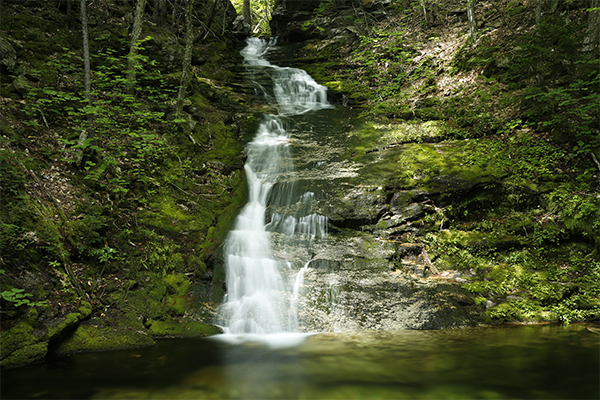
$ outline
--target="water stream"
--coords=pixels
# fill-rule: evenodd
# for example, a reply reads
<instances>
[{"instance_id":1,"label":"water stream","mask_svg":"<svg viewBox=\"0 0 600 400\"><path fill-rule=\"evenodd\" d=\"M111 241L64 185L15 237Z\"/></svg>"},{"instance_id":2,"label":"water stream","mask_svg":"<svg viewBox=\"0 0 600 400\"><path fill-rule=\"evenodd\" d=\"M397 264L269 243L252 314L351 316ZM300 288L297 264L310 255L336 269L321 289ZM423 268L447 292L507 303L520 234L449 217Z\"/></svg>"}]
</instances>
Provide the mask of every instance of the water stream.
<instances>
[{"instance_id":1,"label":"water stream","mask_svg":"<svg viewBox=\"0 0 600 400\"><path fill-rule=\"evenodd\" d=\"M277 114L264 115L254 139L245 147L248 157L245 167L249 190L249 201L237 218L233 229L229 234L224 245L227 293L225 301L221 307L217 323L223 327L226 335L246 335L253 338L257 335L291 333L298 331L297 299L302 283L302 277L309 259L307 243L315 238L324 236L326 231L326 218L312 211L314 192L298 190L294 177L295 171L294 162L290 149L290 141L294 140L286 130L287 120L291 117L332 107L327 100L326 88L318 84L304 70L274 66L264 58L272 42L257 38L250 38L241 53L258 94L262 95L272 107L278 110ZM304 252L307 256L303 266L294 265L294 261L275 257L271 244L271 237L276 234L296 247L291 253ZM281 273L286 268L289 274Z\"/></svg>"}]
</instances>

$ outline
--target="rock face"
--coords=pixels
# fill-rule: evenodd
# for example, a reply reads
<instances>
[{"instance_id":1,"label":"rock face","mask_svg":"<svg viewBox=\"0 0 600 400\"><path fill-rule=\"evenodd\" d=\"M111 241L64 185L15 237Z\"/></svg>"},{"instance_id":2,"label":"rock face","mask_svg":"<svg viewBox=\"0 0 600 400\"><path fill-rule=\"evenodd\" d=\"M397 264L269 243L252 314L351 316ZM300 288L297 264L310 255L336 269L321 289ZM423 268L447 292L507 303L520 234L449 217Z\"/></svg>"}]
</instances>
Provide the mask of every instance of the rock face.
<instances>
[{"instance_id":1,"label":"rock face","mask_svg":"<svg viewBox=\"0 0 600 400\"><path fill-rule=\"evenodd\" d=\"M16 57L16 53L12 45L4 37L0 37L0 65L8 71L13 71L16 65L17 58Z\"/></svg>"},{"instance_id":2,"label":"rock face","mask_svg":"<svg viewBox=\"0 0 600 400\"><path fill-rule=\"evenodd\" d=\"M482 309L476 305L469 294L453 281L441 278L425 279L405 268L397 271L393 258L395 251L393 243L366 235L351 235L344 239L335 234L330 237L331 242L318 247L307 271L304 275L306 294L301 303L301 316L308 331L350 331L370 329L382 330L455 328L475 325L479 322ZM412 259L414 263L418 263L417 257L410 255L401 260Z\"/></svg>"},{"instance_id":3,"label":"rock face","mask_svg":"<svg viewBox=\"0 0 600 400\"><path fill-rule=\"evenodd\" d=\"M441 170L439 175L402 179L395 175L391 166L398 163L404 153L414 150L416 146L431 149L437 145L406 145L354 162L356 177L340 179L334 177L328 180L331 194L322 207L328 210L331 234L312 249L313 257L304 276L306 293L300 308L308 330L337 331L368 329L428 329L451 328L478 325L484 309L476 304L470 294L461 287L461 277L439 276L433 272L419 237L432 228L426 221L426 217L437 214L435 210L472 194L480 184L494 182L498 177L485 175L484 171L461 171ZM451 157L455 150L447 145L441 156ZM435 157L430 160L429 168L435 164ZM380 173L384 170L389 171L389 175Z\"/></svg>"},{"instance_id":4,"label":"rock face","mask_svg":"<svg viewBox=\"0 0 600 400\"><path fill-rule=\"evenodd\" d=\"M302 28L303 23L312 17L312 13L320 4L322 0L308 0L304 1L282 0L277 0L274 8L272 12L272 18L270 24L273 35L284 37L291 41L302 41L311 37Z\"/></svg>"},{"instance_id":5,"label":"rock face","mask_svg":"<svg viewBox=\"0 0 600 400\"><path fill-rule=\"evenodd\" d=\"M288 0L278 0L272 13L272 19L270 23L272 34L290 42L297 42L314 39L356 40L360 32L356 25L356 20L367 19L374 21L382 19L386 14L385 7L390 5L391 0L337 0L333 2L328 2L320 0L308 0L304 1ZM308 21L314 17L314 21Z\"/></svg>"},{"instance_id":6,"label":"rock face","mask_svg":"<svg viewBox=\"0 0 600 400\"><path fill-rule=\"evenodd\" d=\"M480 185L489 185L501 178L491 172L477 168L457 168L463 155L459 144L406 144L358 156L351 156L356 143L347 138L360 136L360 127L344 126L350 115L343 109L327 110L294 119L295 130L292 134L298 181L298 186L315 193L316 204L311 211L327 217L329 226L327 236L313 238L309 247L310 260L303 272L303 283L297 303L301 329L308 332L349 331L368 329L433 329L475 326L481 323L484 307L476 303L471 295L461 286L464 281L460 275L438 275L426 252L426 247L419 239L429 231L439 229L439 224L427 222L430 217L437 215L438 209L476 193ZM274 252L277 258L290 261L297 266L303 265L305 254L295 254L282 234L274 234ZM295 282L297 270L284 271L288 282Z\"/></svg>"}]
</instances>

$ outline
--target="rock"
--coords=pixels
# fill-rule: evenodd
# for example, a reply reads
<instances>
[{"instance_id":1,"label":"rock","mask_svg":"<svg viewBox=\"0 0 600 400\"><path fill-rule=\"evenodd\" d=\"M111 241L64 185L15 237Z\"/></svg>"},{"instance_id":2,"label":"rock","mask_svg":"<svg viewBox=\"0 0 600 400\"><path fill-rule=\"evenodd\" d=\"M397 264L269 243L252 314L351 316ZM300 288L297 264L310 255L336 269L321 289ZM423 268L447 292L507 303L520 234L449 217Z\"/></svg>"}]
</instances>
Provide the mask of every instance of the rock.
<instances>
[{"instance_id":1,"label":"rock","mask_svg":"<svg viewBox=\"0 0 600 400\"><path fill-rule=\"evenodd\" d=\"M198 337L204 337L222 333L222 329L213 325L204 324L193 320L186 320L182 321L148 321L149 328L148 333L154 338L175 338Z\"/></svg>"},{"instance_id":2,"label":"rock","mask_svg":"<svg viewBox=\"0 0 600 400\"><path fill-rule=\"evenodd\" d=\"M389 207L386 203L385 197L381 191L370 191L365 189L355 188L340 193L341 196L335 198L333 202L333 208L329 214L329 219L332 224L338 227L351 228L357 228L364 225L372 224L378 220Z\"/></svg>"},{"instance_id":3,"label":"rock","mask_svg":"<svg viewBox=\"0 0 600 400\"><path fill-rule=\"evenodd\" d=\"M92 307L88 302L82 301L77 311L66 315L52 314L50 309L39 316L37 311L32 307L28 312L29 316L11 328L0 333L0 366L5 367L17 367L43 361L47 354L49 342L57 340L61 336L68 332L80 322L91 314Z\"/></svg>"},{"instance_id":4,"label":"rock","mask_svg":"<svg viewBox=\"0 0 600 400\"><path fill-rule=\"evenodd\" d=\"M17 60L16 56L16 52L13 47L7 39L3 35L0 39L0 67L4 68L8 72L12 72L15 68Z\"/></svg>"},{"instance_id":5,"label":"rock","mask_svg":"<svg viewBox=\"0 0 600 400\"><path fill-rule=\"evenodd\" d=\"M148 334L141 323L125 326L121 325L115 326L106 326L102 324L95 324L93 321L87 324L79 326L69 338L60 344L56 350L57 353L68 353L89 352L136 348L152 346L156 343Z\"/></svg>"},{"instance_id":6,"label":"rock","mask_svg":"<svg viewBox=\"0 0 600 400\"><path fill-rule=\"evenodd\" d=\"M32 87L32 83L23 75L18 75L13 81L12 83L14 88L22 97L26 97Z\"/></svg>"}]
</instances>

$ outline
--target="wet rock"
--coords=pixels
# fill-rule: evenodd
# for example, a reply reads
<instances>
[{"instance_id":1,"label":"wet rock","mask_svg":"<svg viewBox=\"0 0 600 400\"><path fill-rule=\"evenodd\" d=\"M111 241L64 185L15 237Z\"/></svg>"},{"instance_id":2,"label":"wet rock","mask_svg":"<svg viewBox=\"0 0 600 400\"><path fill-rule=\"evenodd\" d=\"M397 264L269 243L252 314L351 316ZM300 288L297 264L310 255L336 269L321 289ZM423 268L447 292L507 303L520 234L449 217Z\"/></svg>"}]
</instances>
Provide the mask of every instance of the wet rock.
<instances>
[{"instance_id":1,"label":"wet rock","mask_svg":"<svg viewBox=\"0 0 600 400\"><path fill-rule=\"evenodd\" d=\"M358 188L354 188L342 193L332 201L333 208L329 214L329 219L332 224L338 227L355 229L365 225L372 224L378 220L389 208L384 195L381 191L370 191Z\"/></svg>"},{"instance_id":2,"label":"wet rock","mask_svg":"<svg viewBox=\"0 0 600 400\"><path fill-rule=\"evenodd\" d=\"M148 332L153 338L175 338L198 337L204 337L222 333L222 329L218 327L191 320L173 321L158 321L149 321L147 325L149 325Z\"/></svg>"}]
</instances>

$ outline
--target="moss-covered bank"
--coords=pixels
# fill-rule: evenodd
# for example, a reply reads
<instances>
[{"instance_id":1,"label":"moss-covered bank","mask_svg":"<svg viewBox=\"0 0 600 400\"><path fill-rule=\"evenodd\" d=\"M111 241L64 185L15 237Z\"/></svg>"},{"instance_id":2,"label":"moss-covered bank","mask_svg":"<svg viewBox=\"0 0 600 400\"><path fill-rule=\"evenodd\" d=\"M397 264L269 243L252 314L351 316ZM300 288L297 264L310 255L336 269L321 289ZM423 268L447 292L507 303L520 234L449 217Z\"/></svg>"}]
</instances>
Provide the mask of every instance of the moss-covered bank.
<instances>
[{"instance_id":1,"label":"moss-covered bank","mask_svg":"<svg viewBox=\"0 0 600 400\"><path fill-rule=\"evenodd\" d=\"M218 0L212 18L210 5L203 3L194 9L195 19L211 25L208 34L202 25L193 26L194 44L189 83L181 115L173 113L182 74L186 30L178 8L154 12L154 5L147 2L140 39L135 82L128 84L127 68L134 9L129 2L102 2L87 6L92 74L91 108L84 99L82 30L78 2L2 2L0 15L1 43L0 91L3 111L0 122L1 207L0 211L2 295L1 366L10 367L43 360L48 350L65 352L92 351L152 345L157 337L202 336L220 332L210 325L215 304L223 297L223 273L217 270L216 251L244 199L243 140L253 112L243 92L238 90L241 78L237 73L239 40L231 29L236 13L228 0ZM86 140L81 131L93 132L94 140Z\"/></svg>"}]
</instances>

